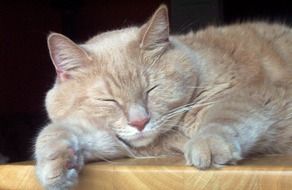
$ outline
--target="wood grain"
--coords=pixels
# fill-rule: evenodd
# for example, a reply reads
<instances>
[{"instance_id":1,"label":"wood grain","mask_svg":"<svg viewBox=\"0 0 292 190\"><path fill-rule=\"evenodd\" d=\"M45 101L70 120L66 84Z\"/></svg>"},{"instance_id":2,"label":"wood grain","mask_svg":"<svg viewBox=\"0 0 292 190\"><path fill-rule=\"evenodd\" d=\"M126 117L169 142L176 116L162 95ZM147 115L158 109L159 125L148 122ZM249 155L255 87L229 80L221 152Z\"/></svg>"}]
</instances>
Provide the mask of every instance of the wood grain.
<instances>
[{"instance_id":1,"label":"wood grain","mask_svg":"<svg viewBox=\"0 0 292 190\"><path fill-rule=\"evenodd\" d=\"M192 167L185 166L183 158L176 157L172 158L140 159L131 159L119 160L111 162L97 162L88 164L80 174L80 180L79 185L74 189L79 190L94 190L92 189L104 190L189 190L193 189L200 190L292 190L292 157L276 156L268 156L244 161L237 166L229 166L219 169L213 169L204 171L200 171ZM0 190L42 190L36 179L33 162L23 162L4 165L0 165Z\"/></svg>"}]
</instances>

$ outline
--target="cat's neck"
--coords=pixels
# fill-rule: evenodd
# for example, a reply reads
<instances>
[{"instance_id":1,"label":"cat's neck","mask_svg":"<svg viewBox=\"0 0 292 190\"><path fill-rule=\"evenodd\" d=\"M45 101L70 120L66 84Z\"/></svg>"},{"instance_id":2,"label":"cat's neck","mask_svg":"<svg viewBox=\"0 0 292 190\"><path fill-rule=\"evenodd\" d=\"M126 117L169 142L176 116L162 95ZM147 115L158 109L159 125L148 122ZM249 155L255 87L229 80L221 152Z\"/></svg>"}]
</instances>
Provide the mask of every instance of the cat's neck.
<instances>
[{"instance_id":1,"label":"cat's neck","mask_svg":"<svg viewBox=\"0 0 292 190\"><path fill-rule=\"evenodd\" d=\"M185 35L177 36L172 36L170 37L170 41L175 47L176 48L181 50L187 56L188 60L192 63L194 67L196 72L194 74L196 75L197 79L197 86L207 85L209 83L213 80L215 80L215 78L213 79L210 75L210 71L207 69L209 64L207 59L202 52L202 49L200 49L200 45L195 39L193 35L192 34L191 38L189 34Z\"/></svg>"},{"instance_id":2,"label":"cat's neck","mask_svg":"<svg viewBox=\"0 0 292 190\"><path fill-rule=\"evenodd\" d=\"M200 87L210 86L211 85L221 83L226 83L230 82L229 79L224 72L225 68L217 62L222 62L221 58L216 53L216 49L214 49L205 44L202 44L197 38L195 33L191 32L189 34L176 36L172 36L170 39L171 43L176 47L174 48L180 49L187 57L189 61L193 64L195 72L197 79L197 86Z\"/></svg>"},{"instance_id":3,"label":"cat's neck","mask_svg":"<svg viewBox=\"0 0 292 190\"><path fill-rule=\"evenodd\" d=\"M175 47L175 48L179 49L187 56L194 66L197 72L196 74L198 74L202 72L202 64L199 64L203 61L200 59L202 59L200 55L186 44L180 37L181 36L172 36L170 37L170 41Z\"/></svg>"}]
</instances>

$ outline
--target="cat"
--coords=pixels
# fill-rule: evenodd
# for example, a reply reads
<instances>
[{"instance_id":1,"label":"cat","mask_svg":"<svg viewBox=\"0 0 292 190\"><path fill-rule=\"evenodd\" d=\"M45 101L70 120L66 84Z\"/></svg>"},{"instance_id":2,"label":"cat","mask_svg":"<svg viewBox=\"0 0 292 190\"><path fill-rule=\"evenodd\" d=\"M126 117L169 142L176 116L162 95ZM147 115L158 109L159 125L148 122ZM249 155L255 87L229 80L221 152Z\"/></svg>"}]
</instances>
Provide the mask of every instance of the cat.
<instances>
[{"instance_id":1,"label":"cat","mask_svg":"<svg viewBox=\"0 0 292 190\"><path fill-rule=\"evenodd\" d=\"M290 154L292 150L292 90L291 86L292 76L292 29L282 24L259 22L248 22L216 27L210 26L196 32L192 32L182 35L169 35L169 27L168 8L162 4L142 27L131 27L107 32L97 35L83 44L76 44L68 38L58 33L51 33L48 37L49 52L57 74L55 84L46 96L46 106L51 122L40 131L35 144L36 171L40 182L48 190L70 189L78 182L78 173L87 161L106 160L127 157L138 157L184 155L187 164L202 169L230 164L252 155L274 153Z\"/></svg>"}]
</instances>

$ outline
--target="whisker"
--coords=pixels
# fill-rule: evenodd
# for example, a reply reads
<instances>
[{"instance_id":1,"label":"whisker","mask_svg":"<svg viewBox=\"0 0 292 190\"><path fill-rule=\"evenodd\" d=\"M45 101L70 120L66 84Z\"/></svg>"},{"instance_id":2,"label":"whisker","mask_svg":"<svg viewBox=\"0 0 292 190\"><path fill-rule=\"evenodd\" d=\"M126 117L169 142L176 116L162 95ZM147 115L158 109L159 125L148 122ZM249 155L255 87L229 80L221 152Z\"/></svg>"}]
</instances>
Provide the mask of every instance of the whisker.
<instances>
[{"instance_id":1,"label":"whisker","mask_svg":"<svg viewBox=\"0 0 292 190\"><path fill-rule=\"evenodd\" d=\"M171 116L174 114L180 113L182 112L189 111L191 109L198 107L207 106L215 103L216 102L200 103L194 102L192 103L186 104L183 106L181 106L172 110L168 113L162 116L162 117Z\"/></svg>"},{"instance_id":2,"label":"whisker","mask_svg":"<svg viewBox=\"0 0 292 190\"><path fill-rule=\"evenodd\" d=\"M127 156L134 158L136 158L136 156L132 150L131 151L131 146L130 148L128 144L127 144L119 138L117 138L117 141L124 149L129 155Z\"/></svg>"},{"instance_id":3,"label":"whisker","mask_svg":"<svg viewBox=\"0 0 292 190\"><path fill-rule=\"evenodd\" d=\"M219 84L215 84L211 86L213 87L209 89L203 88L205 90L203 90L197 94L196 101L177 107L171 110L165 114L160 117L160 118L156 120L155 124L158 125L162 125L168 121L172 118L178 115L178 114L182 114L192 109L211 105L218 102L218 100L216 100L216 95L224 90L225 90L231 87L229 83L223 83ZM212 100L214 101L209 101Z\"/></svg>"},{"instance_id":4,"label":"whisker","mask_svg":"<svg viewBox=\"0 0 292 190\"><path fill-rule=\"evenodd\" d=\"M155 125L162 125L164 124L172 118L178 115L179 114L185 113L186 112L194 108L200 108L198 107L208 106L215 103L216 102L201 103L197 103L196 105L196 102L192 102L194 103L185 104L187 105L181 106L180 107L173 109L175 110L162 116L161 117L161 118L155 121Z\"/></svg>"}]
</instances>

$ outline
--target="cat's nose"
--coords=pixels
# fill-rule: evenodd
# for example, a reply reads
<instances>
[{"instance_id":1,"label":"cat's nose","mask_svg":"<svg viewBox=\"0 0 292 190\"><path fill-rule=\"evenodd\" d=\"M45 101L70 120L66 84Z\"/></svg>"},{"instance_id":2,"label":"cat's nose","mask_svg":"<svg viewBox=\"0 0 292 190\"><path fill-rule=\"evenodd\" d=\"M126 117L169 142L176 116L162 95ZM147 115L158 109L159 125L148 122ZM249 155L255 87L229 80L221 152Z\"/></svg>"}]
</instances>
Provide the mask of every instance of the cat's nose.
<instances>
[{"instance_id":1,"label":"cat's nose","mask_svg":"<svg viewBox=\"0 0 292 190\"><path fill-rule=\"evenodd\" d=\"M148 122L149 122L150 118L149 116L144 116L146 117L136 119L131 121L129 121L129 126L130 124L133 128L134 127L140 131L142 131L145 127Z\"/></svg>"}]
</instances>

